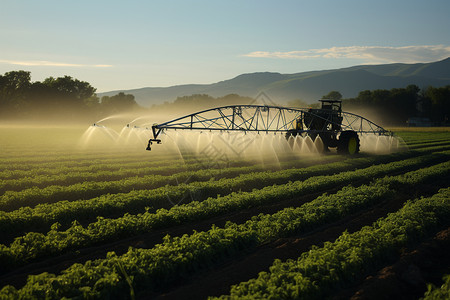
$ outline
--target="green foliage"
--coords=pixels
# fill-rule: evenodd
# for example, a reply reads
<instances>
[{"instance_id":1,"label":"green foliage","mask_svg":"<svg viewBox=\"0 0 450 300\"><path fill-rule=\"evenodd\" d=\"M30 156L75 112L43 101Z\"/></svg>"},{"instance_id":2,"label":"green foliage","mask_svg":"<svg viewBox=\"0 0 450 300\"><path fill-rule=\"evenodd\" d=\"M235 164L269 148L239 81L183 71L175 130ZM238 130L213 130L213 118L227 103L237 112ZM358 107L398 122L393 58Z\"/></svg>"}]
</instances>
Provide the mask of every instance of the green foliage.
<instances>
[{"instance_id":1,"label":"green foliage","mask_svg":"<svg viewBox=\"0 0 450 300\"><path fill-rule=\"evenodd\" d=\"M445 125L449 123L450 113L450 86L438 87L428 87L422 90L415 85L410 85L405 88L396 88L389 90L369 90L361 91L357 97L343 100L343 106L344 110L372 110L380 115L384 115L381 121L386 124L405 125L406 120L410 117L427 117L438 124Z\"/></svg>"},{"instance_id":2,"label":"green foliage","mask_svg":"<svg viewBox=\"0 0 450 300\"><path fill-rule=\"evenodd\" d=\"M292 160L284 162L279 170L265 170L261 166L236 162L225 168L202 168L202 161L188 159L183 167L180 160L169 162L170 156L151 162L143 162L141 155L123 157L109 153L73 153L50 157L45 151L16 154L7 147L0 163L0 187L10 195L26 191L33 185L39 185L30 203L17 196L17 210L0 212L0 269L2 274L22 265L82 249L162 228L172 233L170 226L183 225L250 208L322 192L326 189L344 187L339 190L273 213L256 215L240 224L228 223L222 228L217 227L176 237L167 236L150 249L131 248L121 256L111 252L103 258L72 265L58 274L44 273L30 276L22 288L4 286L0 292L0 299L43 298L49 299L74 298L131 298L166 290L200 272L219 266L230 258L238 258L261 245L285 237L295 237L378 205L386 203L399 196L413 198L423 194L422 187L446 187L450 175L448 133L405 133L401 136L417 150L380 156L362 156L350 159L329 155L312 159L309 166ZM396 257L405 246L413 245L448 225L450 210L448 199L450 191L448 187L432 197L408 202L403 209L355 233L344 233L337 240L298 254L299 258L285 262L276 261L270 269L257 278L234 287L229 297L244 298L323 298L332 294L335 290L352 284ZM174 201L193 194L177 206L168 205L167 195ZM89 196L97 187L99 196ZM123 192L105 194L115 188ZM73 193L73 201L62 201ZM7 233L11 239L5 243ZM84 185L83 176L89 184Z\"/></svg>"},{"instance_id":3,"label":"green foliage","mask_svg":"<svg viewBox=\"0 0 450 300\"><path fill-rule=\"evenodd\" d=\"M134 96L130 94L126 94L121 92L111 97L107 96L102 96L101 101L100 107L104 112L112 114L113 113L121 113L134 110L139 107L135 100Z\"/></svg>"},{"instance_id":4,"label":"green foliage","mask_svg":"<svg viewBox=\"0 0 450 300\"><path fill-rule=\"evenodd\" d=\"M69 76L65 76L56 78L52 77L48 77L42 81L31 82L31 73L27 71L12 71L0 76L0 113L4 115L3 117L48 117L65 120L70 116L78 116L108 114L134 110L139 108L135 100L133 95L121 93L110 97L107 96L103 97L101 103L95 93L96 89L87 82L76 79Z\"/></svg>"},{"instance_id":5,"label":"green foliage","mask_svg":"<svg viewBox=\"0 0 450 300\"><path fill-rule=\"evenodd\" d=\"M445 275L443 278L443 284L439 287L437 287L431 284L428 284L427 289L427 291L422 299L427 300L442 300L449 299L450 297L450 275Z\"/></svg>"},{"instance_id":6,"label":"green foliage","mask_svg":"<svg viewBox=\"0 0 450 300\"><path fill-rule=\"evenodd\" d=\"M78 80L68 76L55 78L51 77L47 78L41 83L48 88L49 97L53 97L67 101L76 101L81 104L80 100L81 101L88 98L93 96L96 90L89 83Z\"/></svg>"},{"instance_id":7,"label":"green foliage","mask_svg":"<svg viewBox=\"0 0 450 300\"><path fill-rule=\"evenodd\" d=\"M96 193L104 195L85 200L65 201L38 205L34 208L26 207L10 212L0 212L0 228L11 236L16 236L31 229L42 232L48 229L52 223L59 222L66 227L75 219L85 222L95 220L95 216L115 216L126 212L135 213L144 211L144 207L152 207L151 211L161 208L170 208L173 202L186 204L193 199L200 201L220 194L234 196L233 192L251 192L258 187L268 191L284 190L281 195L289 196L284 192L289 192L293 188L297 189L297 194L333 187L337 184L347 184L353 182L356 178L360 180L368 180L375 176L385 174L394 170L405 170L448 159L448 154L432 154L404 160L396 161L397 159L417 155L412 153L402 153L379 157L348 159L344 161L298 169L290 169L273 172L251 172L253 167L232 168L217 170L187 172L176 174L177 180L169 181L170 177L160 176L133 178L121 181L76 184L68 187L61 187L51 186L42 190L38 189L28 189L22 192L13 193L9 192L1 197L16 205L24 206L26 198L29 204L42 202L46 199L66 199L71 196L75 198L87 193L92 196ZM183 180L194 182L187 184L165 185L169 183L174 184ZM107 192L124 190L130 192L114 194L103 194ZM245 206L258 205L263 201L248 202ZM219 180L209 180L212 176L223 177ZM323 176L331 172L340 172L339 174ZM270 201L272 196L268 194L264 201ZM228 210L236 210L241 206L233 206ZM382 162L389 164L370 166ZM352 171L347 171L358 167L362 169ZM158 187L147 191L145 188ZM205 181L197 182L200 178ZM140 186L145 189L138 190ZM290 181L294 183L284 184ZM128 191L133 188L137 190Z\"/></svg>"},{"instance_id":8,"label":"green foliage","mask_svg":"<svg viewBox=\"0 0 450 300\"><path fill-rule=\"evenodd\" d=\"M450 195L450 187L431 197L409 202L399 211L377 221L372 226L368 226L352 234L345 232L334 242L326 242L323 247L314 247L309 251L304 253L296 260L290 260L283 262L277 259L267 272L261 272L257 278L236 285L231 288L230 295L221 297L225 299L259 298L264 299L321 299L334 287L353 282L358 278L381 264L387 259L398 256L401 248L410 243L420 240L429 232L436 228L448 225L448 217L450 213L450 203L447 201Z\"/></svg>"},{"instance_id":9,"label":"green foliage","mask_svg":"<svg viewBox=\"0 0 450 300\"><path fill-rule=\"evenodd\" d=\"M164 228L182 223L196 221L228 212L273 202L278 200L297 197L307 192L316 192L335 185L354 181L356 179L376 177L387 173L416 167L424 163L428 163L436 156L430 155L428 159L421 157L353 171L339 173L331 176L320 176L312 177L304 181L291 182L284 185L267 186L261 189L250 192L241 192L215 198L209 198L201 202L196 201L186 204L173 206L170 210L160 209L155 212L147 211L142 214L135 215L125 214L122 218L112 219L106 219L98 217L96 222L90 224L85 228L75 221L67 231L59 231L59 224L53 225L52 230L45 235L33 232L21 237L16 238L9 247L0 246L0 261L4 261L3 266L12 266L23 264L40 256L44 256L62 252L67 249L73 249L141 233L157 228ZM417 184L426 182L436 178L448 176L450 163L446 162L431 167L409 172L399 176L385 178L377 180L383 185L376 184L370 187L364 186L357 189L351 188L345 188L336 195L320 197L296 209L284 209L281 218L278 214L274 215L275 221L270 218L264 217L253 218L249 225L258 223L258 228L252 228L255 232L264 231L258 235L268 239L282 236L286 234L291 235L301 230L311 229L325 220L330 222L352 213L392 194L388 187L395 186L397 190L402 189L407 190L413 188ZM80 215L77 219L83 219L79 208L73 212ZM104 207L100 206L99 211L105 211ZM133 193L132 199L138 196Z\"/></svg>"},{"instance_id":10,"label":"green foliage","mask_svg":"<svg viewBox=\"0 0 450 300\"><path fill-rule=\"evenodd\" d=\"M0 74L0 112L2 115L8 112L12 111L14 112L22 109L25 104L27 94L30 88L31 82L31 73L26 71L12 71L6 73L2 76Z\"/></svg>"},{"instance_id":11,"label":"green foliage","mask_svg":"<svg viewBox=\"0 0 450 300\"><path fill-rule=\"evenodd\" d=\"M423 109L430 118L434 120L444 121L447 125L450 121L450 85L446 86L437 88L431 87L427 87L423 92L423 104L422 102Z\"/></svg>"},{"instance_id":12,"label":"green foliage","mask_svg":"<svg viewBox=\"0 0 450 300\"><path fill-rule=\"evenodd\" d=\"M332 91L330 92L326 95L323 96L322 99L335 100L341 100L342 98L342 94L340 92L336 91Z\"/></svg>"},{"instance_id":13,"label":"green foliage","mask_svg":"<svg viewBox=\"0 0 450 300\"><path fill-rule=\"evenodd\" d=\"M44 273L40 275L30 276L25 286L18 291L10 287L3 288L0 295L5 296L40 296L44 290L50 299L65 296L104 297L113 293L118 297L126 295L126 281L121 274L126 273L135 289L159 289L201 268L207 267L236 252L253 247L260 241L278 237L293 230L280 224L289 215L292 223L301 229L305 214L299 211L313 209L307 215L311 214L318 209L323 212L330 210L333 216L335 210L350 213L347 207L384 197L387 190L379 190L374 193L374 188L365 186L358 189L347 188L335 199L332 195L319 197L317 202L297 211L288 209L274 215L252 220L242 225L229 224L223 229L215 227L205 232L199 232L174 238L166 237L163 242L150 249L131 249L120 257L111 252L106 258L87 262L83 265L75 264L58 275ZM447 200L450 192L449 187L432 197L408 203L400 211L378 221L371 227L364 227L361 231L351 234L345 233L333 243L328 242L321 248L316 247L301 255L299 259L285 262L275 261L269 273L261 272L258 278L232 288L231 297L242 297L247 296L267 298L301 298L319 297L335 285L342 282L350 282L387 258L398 255L399 250L408 243L419 240L428 232L440 224L444 227L450 215L450 205ZM280 230L276 233L266 231L267 223L266 218ZM328 201L329 209L321 208ZM345 200L351 194L351 202ZM322 222L326 220L324 215Z\"/></svg>"},{"instance_id":14,"label":"green foliage","mask_svg":"<svg viewBox=\"0 0 450 300\"><path fill-rule=\"evenodd\" d=\"M87 262L83 265L75 264L63 271L61 275L57 276L45 273L39 275L31 276L23 289L16 291L10 287L3 288L0 293L0 297L10 296L27 297L42 297L44 291L46 299L55 299L63 297L89 297L102 298L107 297L122 298L127 296L126 292L128 283L123 274L126 273L135 289L144 289L160 288L169 282L182 278L188 274L202 267L208 266L224 257L252 246L256 241L254 233L242 229L230 228L221 229L214 227L206 232L196 232L192 234L172 238L167 236L162 243L151 249L135 249L131 248L123 256L118 256L114 253L108 253L107 258Z\"/></svg>"},{"instance_id":15,"label":"green foliage","mask_svg":"<svg viewBox=\"0 0 450 300\"><path fill-rule=\"evenodd\" d=\"M416 116L421 112L417 110L417 102L421 101L419 95L420 89L414 85L410 85L405 88L396 88L389 90L369 90L361 91L356 98L346 99L343 100L343 110L372 110L382 117L380 121L384 124L393 125L405 125L408 118Z\"/></svg>"},{"instance_id":16,"label":"green foliage","mask_svg":"<svg viewBox=\"0 0 450 300\"><path fill-rule=\"evenodd\" d=\"M89 83L67 76L55 78L50 77L41 82L31 82L31 77L30 72L24 71L12 71L0 76L0 107L3 114L8 117L55 117L62 113L66 119L70 114L86 112L88 107L85 103L98 103L98 99L95 95L96 89L92 87Z\"/></svg>"}]
</instances>

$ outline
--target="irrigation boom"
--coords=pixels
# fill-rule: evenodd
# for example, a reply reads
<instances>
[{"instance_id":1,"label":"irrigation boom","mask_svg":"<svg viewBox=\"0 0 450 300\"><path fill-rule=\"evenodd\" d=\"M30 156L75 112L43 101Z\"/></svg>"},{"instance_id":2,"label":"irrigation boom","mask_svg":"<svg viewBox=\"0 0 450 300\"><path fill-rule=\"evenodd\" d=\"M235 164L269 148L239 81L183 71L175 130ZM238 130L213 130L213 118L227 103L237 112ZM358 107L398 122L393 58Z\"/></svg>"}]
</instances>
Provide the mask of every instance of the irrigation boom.
<instances>
[{"instance_id":1,"label":"irrigation boom","mask_svg":"<svg viewBox=\"0 0 450 300\"><path fill-rule=\"evenodd\" d=\"M335 147L351 154L359 151L359 134L393 135L389 131L361 116L351 113L341 111L341 101L335 100L320 100L322 104L321 109L303 108L296 108L267 105L234 105L212 108L194 113L159 124L154 124L152 128L153 136L149 141L147 150L151 150L152 142L161 143L158 135L167 130L233 131L266 133L273 132L285 133L287 138L298 135L309 135L313 140L319 135L326 147ZM349 150L349 140L357 138L352 142Z\"/></svg>"}]
</instances>

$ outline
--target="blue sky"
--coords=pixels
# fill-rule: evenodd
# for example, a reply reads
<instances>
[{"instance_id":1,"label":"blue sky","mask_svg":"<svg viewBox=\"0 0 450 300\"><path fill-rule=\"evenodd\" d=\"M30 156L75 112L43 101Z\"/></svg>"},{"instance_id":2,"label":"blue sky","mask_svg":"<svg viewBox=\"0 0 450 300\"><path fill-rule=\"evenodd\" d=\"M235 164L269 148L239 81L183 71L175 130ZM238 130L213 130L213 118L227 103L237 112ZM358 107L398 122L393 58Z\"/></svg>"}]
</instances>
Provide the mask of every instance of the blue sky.
<instances>
[{"instance_id":1,"label":"blue sky","mask_svg":"<svg viewBox=\"0 0 450 300\"><path fill-rule=\"evenodd\" d=\"M240 74L266 71L288 73L338 68L361 64L403 62L407 63L436 61L450 56L450 0L405 0L349 1L345 0L289 1L169 1L120 1L2 0L0 7L0 74L14 70L31 70L32 81L67 75L90 83L100 92L113 90L176 85L191 83L211 83L232 78Z\"/></svg>"}]
</instances>

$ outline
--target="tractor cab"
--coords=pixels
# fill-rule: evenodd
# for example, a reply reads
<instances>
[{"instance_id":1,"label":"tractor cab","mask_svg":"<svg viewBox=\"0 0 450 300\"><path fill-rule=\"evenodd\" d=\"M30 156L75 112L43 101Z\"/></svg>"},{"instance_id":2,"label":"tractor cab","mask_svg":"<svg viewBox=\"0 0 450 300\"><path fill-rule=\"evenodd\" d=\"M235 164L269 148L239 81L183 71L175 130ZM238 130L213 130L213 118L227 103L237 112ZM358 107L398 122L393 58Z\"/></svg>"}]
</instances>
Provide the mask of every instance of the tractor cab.
<instances>
[{"instance_id":1,"label":"tractor cab","mask_svg":"<svg viewBox=\"0 0 450 300\"><path fill-rule=\"evenodd\" d=\"M337 112L342 112L342 101L340 100L333 100L327 99L323 99L318 101L321 102L321 109L326 110L331 110Z\"/></svg>"},{"instance_id":2,"label":"tractor cab","mask_svg":"<svg viewBox=\"0 0 450 300\"><path fill-rule=\"evenodd\" d=\"M304 116L304 122L306 126L309 130L320 132L336 132L341 130L342 116L342 101L338 100L324 99L318 100L321 104L321 108L317 109L310 108Z\"/></svg>"},{"instance_id":3,"label":"tractor cab","mask_svg":"<svg viewBox=\"0 0 450 300\"><path fill-rule=\"evenodd\" d=\"M340 100L322 99L318 101L321 103L321 108L310 108L302 114L302 121L307 132L313 141L319 135L326 148L331 147L337 147L338 143L338 135L340 132L343 119L342 112L342 103Z\"/></svg>"}]
</instances>

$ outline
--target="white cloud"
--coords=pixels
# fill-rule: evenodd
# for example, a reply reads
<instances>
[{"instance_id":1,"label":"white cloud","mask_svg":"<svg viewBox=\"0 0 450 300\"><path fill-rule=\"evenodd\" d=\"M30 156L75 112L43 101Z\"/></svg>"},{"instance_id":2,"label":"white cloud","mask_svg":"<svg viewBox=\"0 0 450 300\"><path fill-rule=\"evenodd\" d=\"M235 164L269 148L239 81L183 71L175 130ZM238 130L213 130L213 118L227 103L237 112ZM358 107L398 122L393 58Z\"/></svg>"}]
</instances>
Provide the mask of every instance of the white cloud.
<instances>
[{"instance_id":1,"label":"white cloud","mask_svg":"<svg viewBox=\"0 0 450 300\"><path fill-rule=\"evenodd\" d=\"M99 64L95 65L81 64L61 63L59 62L41 61L27 61L7 60L0 60L0 63L16 65L25 66L40 66L61 67L86 67L101 68L105 68L112 67L112 65Z\"/></svg>"},{"instance_id":2,"label":"white cloud","mask_svg":"<svg viewBox=\"0 0 450 300\"><path fill-rule=\"evenodd\" d=\"M450 46L438 45L423 45L419 46L388 47L380 46L361 46L335 47L320 49L315 49L299 51L276 52L258 51L253 52L243 55L247 57L266 58L297 59L326 58L332 58L339 59L343 58L352 59L358 59L368 63L381 63L402 62L406 63L423 62L430 62L450 57Z\"/></svg>"}]
</instances>

